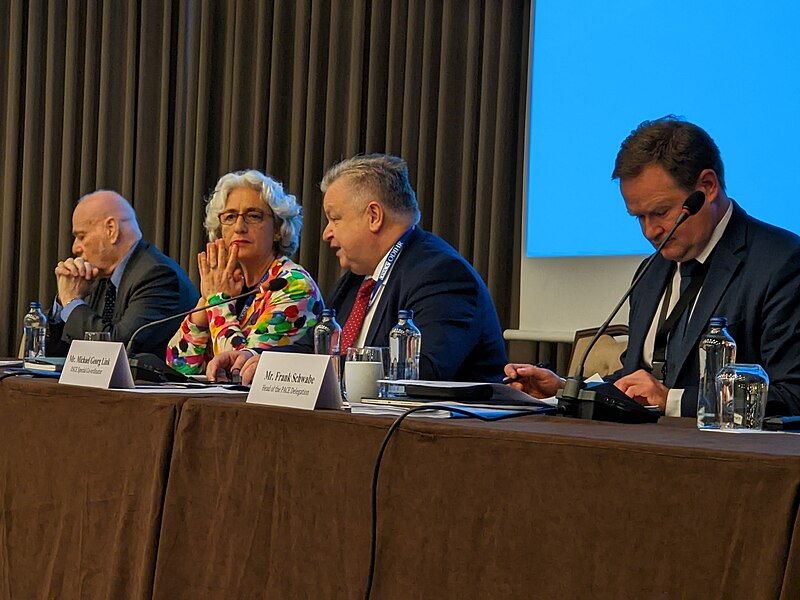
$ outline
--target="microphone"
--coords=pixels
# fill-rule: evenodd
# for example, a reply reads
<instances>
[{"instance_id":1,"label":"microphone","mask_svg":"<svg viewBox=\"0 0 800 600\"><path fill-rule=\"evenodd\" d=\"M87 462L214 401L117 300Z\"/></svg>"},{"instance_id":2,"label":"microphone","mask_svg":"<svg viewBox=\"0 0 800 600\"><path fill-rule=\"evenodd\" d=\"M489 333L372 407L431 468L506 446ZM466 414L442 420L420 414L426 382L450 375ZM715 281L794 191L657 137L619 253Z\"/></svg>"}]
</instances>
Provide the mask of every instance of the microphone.
<instances>
[{"instance_id":1,"label":"microphone","mask_svg":"<svg viewBox=\"0 0 800 600\"><path fill-rule=\"evenodd\" d=\"M252 295L256 290L249 291L211 304L175 314L153 321L144 324L134 331L126 346L126 352L129 358L129 363L134 379L156 382L182 382L189 381L187 377L171 368L159 357L151 353L144 353L134 354L132 351L134 339L144 330L161 324L221 305ZM285 288L288 284L288 279L279 277L269 281L266 285L258 286L263 290L271 293Z\"/></svg>"},{"instance_id":2,"label":"microphone","mask_svg":"<svg viewBox=\"0 0 800 600\"><path fill-rule=\"evenodd\" d=\"M628 298L681 224L700 210L705 202L705 193L698 190L693 192L685 199L676 222L657 248L640 269L627 290L588 344L572 376L568 378L565 387L557 393L559 413L582 418L623 422L655 422L659 417L629 398L613 384L603 383L586 385L584 381L584 371L585 363L590 352ZM597 408L602 405L607 408Z\"/></svg>"}]
</instances>

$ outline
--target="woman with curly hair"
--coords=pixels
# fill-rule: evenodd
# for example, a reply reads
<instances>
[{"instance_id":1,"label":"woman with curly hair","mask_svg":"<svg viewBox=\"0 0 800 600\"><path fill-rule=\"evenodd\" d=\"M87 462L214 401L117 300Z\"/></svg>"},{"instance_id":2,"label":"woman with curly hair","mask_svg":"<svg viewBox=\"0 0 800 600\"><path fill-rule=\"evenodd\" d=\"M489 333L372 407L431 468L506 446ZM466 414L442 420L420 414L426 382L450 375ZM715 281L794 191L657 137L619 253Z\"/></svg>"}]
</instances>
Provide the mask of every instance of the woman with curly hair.
<instances>
[{"instance_id":1,"label":"woman with curly hair","mask_svg":"<svg viewBox=\"0 0 800 600\"><path fill-rule=\"evenodd\" d=\"M209 239L206 250L198 254L201 297L196 307L208 307L186 317L167 347L167 364L185 374L204 374L206 363L215 355L226 350L263 349L291 344L315 326L323 305L317 285L306 271L288 258L297 249L302 225L302 209L295 197L286 193L280 183L254 169L229 173L220 178L207 204L205 224ZM253 292L240 300L224 301L248 291Z\"/></svg>"}]
</instances>

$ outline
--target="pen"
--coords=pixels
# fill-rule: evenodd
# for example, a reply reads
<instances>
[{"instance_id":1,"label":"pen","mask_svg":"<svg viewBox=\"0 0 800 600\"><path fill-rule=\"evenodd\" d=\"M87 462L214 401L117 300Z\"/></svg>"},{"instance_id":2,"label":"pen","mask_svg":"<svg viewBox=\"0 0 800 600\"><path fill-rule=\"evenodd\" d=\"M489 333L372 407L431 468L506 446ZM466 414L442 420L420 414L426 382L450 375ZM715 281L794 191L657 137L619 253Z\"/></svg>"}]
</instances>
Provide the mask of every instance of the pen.
<instances>
[{"instance_id":1,"label":"pen","mask_svg":"<svg viewBox=\"0 0 800 600\"><path fill-rule=\"evenodd\" d=\"M550 369L551 365L548 361L542 361L533 366L539 368ZM516 381L517 377L509 377L511 376L503 378L502 384L506 385Z\"/></svg>"}]
</instances>

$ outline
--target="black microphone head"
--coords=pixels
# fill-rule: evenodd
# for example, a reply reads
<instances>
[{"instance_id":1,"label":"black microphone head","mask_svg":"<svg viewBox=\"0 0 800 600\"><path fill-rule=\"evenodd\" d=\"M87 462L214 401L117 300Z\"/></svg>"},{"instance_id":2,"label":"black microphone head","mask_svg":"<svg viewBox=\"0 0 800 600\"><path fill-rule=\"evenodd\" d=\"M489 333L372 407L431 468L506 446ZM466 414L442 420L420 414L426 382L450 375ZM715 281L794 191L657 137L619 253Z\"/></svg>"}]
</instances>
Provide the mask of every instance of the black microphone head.
<instances>
[{"instance_id":1,"label":"black microphone head","mask_svg":"<svg viewBox=\"0 0 800 600\"><path fill-rule=\"evenodd\" d=\"M268 292L274 292L280 290L284 288L288 285L288 280L284 278L279 277L269 281L265 287Z\"/></svg>"},{"instance_id":2,"label":"black microphone head","mask_svg":"<svg viewBox=\"0 0 800 600\"><path fill-rule=\"evenodd\" d=\"M696 190L687 197L682 208L687 211L690 216L696 214L702 207L705 202L705 196L704 191Z\"/></svg>"}]
</instances>

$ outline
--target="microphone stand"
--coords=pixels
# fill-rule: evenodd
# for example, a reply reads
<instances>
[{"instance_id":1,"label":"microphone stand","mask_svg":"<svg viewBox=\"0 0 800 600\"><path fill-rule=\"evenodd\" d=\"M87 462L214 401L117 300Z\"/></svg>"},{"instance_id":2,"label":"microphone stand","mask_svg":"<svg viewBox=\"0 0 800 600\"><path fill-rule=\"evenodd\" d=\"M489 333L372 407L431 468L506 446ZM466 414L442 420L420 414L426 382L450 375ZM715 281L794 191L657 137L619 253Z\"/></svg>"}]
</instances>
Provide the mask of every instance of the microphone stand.
<instances>
[{"instance_id":1,"label":"microphone stand","mask_svg":"<svg viewBox=\"0 0 800 600\"><path fill-rule=\"evenodd\" d=\"M243 298L254 294L258 290L252 289L247 292L209 304L143 324L131 336L126 346L126 350L133 379L159 383L170 382L182 383L190 380L189 378L172 368L156 355L151 353L142 353L136 354L132 353L133 342L137 335L145 329L159 325L174 319L180 318ZM287 282L285 278L277 278L272 280L265 286L259 286L269 292L276 291L286 286Z\"/></svg>"},{"instance_id":2,"label":"microphone stand","mask_svg":"<svg viewBox=\"0 0 800 600\"><path fill-rule=\"evenodd\" d=\"M608 328L610 324L628 298L679 227L684 221L699 211L705 201L705 194L700 191L695 191L687 197L681 209L681 213L670 231L640 269L629 287L606 320L599 328L587 346L572 376L567 379L564 388L557 392L558 414L584 419L636 423L657 421L659 416L629 398L613 384L605 382L587 384L584 379L585 363L593 347Z\"/></svg>"}]
</instances>

